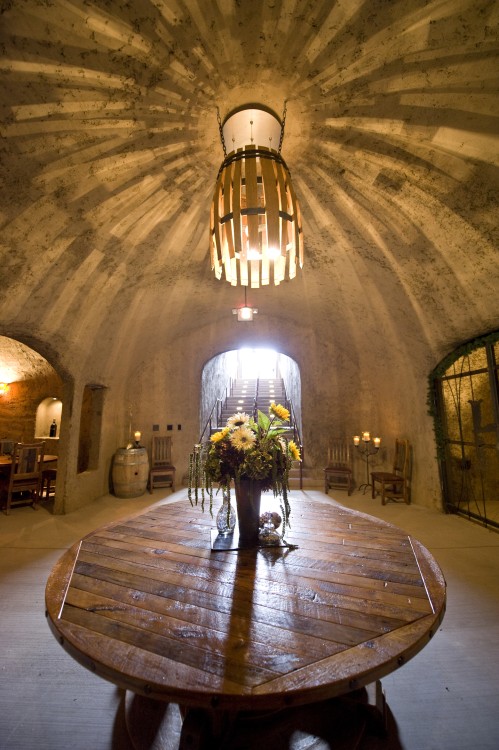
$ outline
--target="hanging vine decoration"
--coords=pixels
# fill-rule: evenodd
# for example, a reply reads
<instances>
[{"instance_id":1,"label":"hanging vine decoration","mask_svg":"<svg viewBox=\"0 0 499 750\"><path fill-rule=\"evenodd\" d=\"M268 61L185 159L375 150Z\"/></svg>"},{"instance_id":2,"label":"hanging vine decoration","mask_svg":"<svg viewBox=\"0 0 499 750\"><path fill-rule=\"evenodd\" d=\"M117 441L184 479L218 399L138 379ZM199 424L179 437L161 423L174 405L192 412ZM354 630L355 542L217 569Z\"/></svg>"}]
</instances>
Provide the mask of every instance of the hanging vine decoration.
<instances>
[{"instance_id":1,"label":"hanging vine decoration","mask_svg":"<svg viewBox=\"0 0 499 750\"><path fill-rule=\"evenodd\" d=\"M188 477L188 496L191 506L197 505L200 501L202 511L204 512L205 499L207 494L209 501L209 508L211 516L213 516L213 487L211 482L205 471L206 454L209 444L196 444L193 451L189 454Z\"/></svg>"}]
</instances>

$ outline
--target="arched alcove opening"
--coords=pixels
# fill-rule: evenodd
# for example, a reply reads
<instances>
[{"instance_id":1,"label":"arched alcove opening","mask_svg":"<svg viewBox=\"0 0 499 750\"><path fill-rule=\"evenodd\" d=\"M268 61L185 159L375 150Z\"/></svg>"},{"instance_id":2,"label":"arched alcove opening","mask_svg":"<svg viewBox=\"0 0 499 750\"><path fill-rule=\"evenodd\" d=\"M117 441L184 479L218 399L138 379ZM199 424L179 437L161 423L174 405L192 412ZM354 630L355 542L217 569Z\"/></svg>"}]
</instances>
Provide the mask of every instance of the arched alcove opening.
<instances>
[{"instance_id":1,"label":"arched alcove opening","mask_svg":"<svg viewBox=\"0 0 499 750\"><path fill-rule=\"evenodd\" d=\"M243 379L261 381L273 380L282 381L288 405L291 409L294 421L300 434L302 429L301 390L301 378L298 364L287 355L268 348L254 348L244 347L240 349L221 353L209 360L205 365L202 372L200 419L200 438L206 439L210 431L223 425L219 424L222 407L233 391L235 382Z\"/></svg>"},{"instance_id":2,"label":"arched alcove opening","mask_svg":"<svg viewBox=\"0 0 499 750\"><path fill-rule=\"evenodd\" d=\"M102 419L105 388L98 384L89 384L84 387L81 410L78 450L77 473L98 469L102 428Z\"/></svg>"},{"instance_id":3,"label":"arched alcove opening","mask_svg":"<svg viewBox=\"0 0 499 750\"><path fill-rule=\"evenodd\" d=\"M58 437L62 409L63 381L52 365L38 352L17 340L0 335L0 382L8 383L8 389L0 398L0 437L5 437L17 442L26 442L37 438L50 439L50 425L55 417ZM57 440L51 440L50 452L55 453L57 449Z\"/></svg>"},{"instance_id":4,"label":"arched alcove opening","mask_svg":"<svg viewBox=\"0 0 499 750\"><path fill-rule=\"evenodd\" d=\"M55 457L59 457L59 437L63 405L63 381L55 369L40 353L23 343L10 337L0 336L0 381L8 384L8 387L0 397L0 438L16 443L25 443L43 439L45 443L45 455L52 456L50 466L53 484L57 485L57 466Z\"/></svg>"},{"instance_id":5,"label":"arched alcove opening","mask_svg":"<svg viewBox=\"0 0 499 750\"><path fill-rule=\"evenodd\" d=\"M43 439L49 438L52 439L59 439L59 435L62 412L62 400L54 396L43 398L38 407L36 412L35 437Z\"/></svg>"}]
</instances>

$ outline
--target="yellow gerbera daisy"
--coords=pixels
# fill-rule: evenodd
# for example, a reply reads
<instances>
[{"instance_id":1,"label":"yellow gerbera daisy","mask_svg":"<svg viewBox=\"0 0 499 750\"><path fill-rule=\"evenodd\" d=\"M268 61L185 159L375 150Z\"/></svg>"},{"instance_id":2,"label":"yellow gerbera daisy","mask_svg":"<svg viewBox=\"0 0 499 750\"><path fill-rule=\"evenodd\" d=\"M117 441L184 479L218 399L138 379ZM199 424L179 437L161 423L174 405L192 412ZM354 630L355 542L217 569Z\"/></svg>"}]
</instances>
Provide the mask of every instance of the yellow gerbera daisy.
<instances>
[{"instance_id":1,"label":"yellow gerbera daisy","mask_svg":"<svg viewBox=\"0 0 499 750\"><path fill-rule=\"evenodd\" d=\"M210 438L210 439L212 443L216 443L220 441L226 437L229 431L229 428L225 428L221 431L219 431L213 434Z\"/></svg>"},{"instance_id":2,"label":"yellow gerbera daisy","mask_svg":"<svg viewBox=\"0 0 499 750\"><path fill-rule=\"evenodd\" d=\"M231 444L238 450L246 451L252 448L255 443L256 437L252 430L244 425L233 431L230 438Z\"/></svg>"},{"instance_id":3,"label":"yellow gerbera daisy","mask_svg":"<svg viewBox=\"0 0 499 750\"><path fill-rule=\"evenodd\" d=\"M291 455L293 460L298 461L302 460L301 459L300 451L298 447L294 441L290 440L288 444L289 451Z\"/></svg>"},{"instance_id":4,"label":"yellow gerbera daisy","mask_svg":"<svg viewBox=\"0 0 499 750\"><path fill-rule=\"evenodd\" d=\"M270 406L270 412L276 416L283 421L289 421L290 412L286 408L279 404L276 405L273 401Z\"/></svg>"},{"instance_id":5,"label":"yellow gerbera daisy","mask_svg":"<svg viewBox=\"0 0 499 750\"><path fill-rule=\"evenodd\" d=\"M227 420L227 424L228 428L232 429L236 429L241 427L249 422L250 416L243 412L238 412L232 416Z\"/></svg>"}]
</instances>

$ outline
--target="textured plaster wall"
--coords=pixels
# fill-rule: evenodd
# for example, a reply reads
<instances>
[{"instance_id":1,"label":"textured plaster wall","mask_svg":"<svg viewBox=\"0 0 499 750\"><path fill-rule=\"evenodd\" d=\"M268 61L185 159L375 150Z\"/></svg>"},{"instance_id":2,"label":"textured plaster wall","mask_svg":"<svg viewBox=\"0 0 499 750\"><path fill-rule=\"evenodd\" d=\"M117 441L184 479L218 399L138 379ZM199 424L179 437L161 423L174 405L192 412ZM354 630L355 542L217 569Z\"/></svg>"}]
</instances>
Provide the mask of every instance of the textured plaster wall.
<instances>
[{"instance_id":1,"label":"textured plaster wall","mask_svg":"<svg viewBox=\"0 0 499 750\"><path fill-rule=\"evenodd\" d=\"M199 436L204 429L212 413L213 415L213 427L217 425L216 418L216 408L214 415L213 409L216 402L220 399L223 401L230 391L230 381L237 377L238 367L238 358L236 351L224 352L208 361L203 369L201 387L200 431L199 429ZM209 431L204 433L203 439L206 440L209 435ZM220 403L217 403L217 409Z\"/></svg>"},{"instance_id":2,"label":"textured plaster wall","mask_svg":"<svg viewBox=\"0 0 499 750\"><path fill-rule=\"evenodd\" d=\"M333 332L325 338L313 328L273 320L263 312L250 328L242 328L229 317L216 324L194 328L147 361L139 363L126 379L119 369L105 391L102 430L101 456L97 470L77 474L79 419L83 389L90 376L82 377L76 367L64 384L62 398L64 403L61 436L62 459L60 463L61 487L56 508L57 512L69 512L108 492L114 451L128 442L133 431L139 429L143 433L142 444L149 448L153 425L158 424L163 433L169 424L173 425L173 458L178 470L179 481L186 477L189 452L199 437L200 424L214 393L226 382L227 372L234 372L237 363L229 352L243 345L270 347L282 351L281 366L284 375L286 356L297 363L286 370L287 387L297 389L301 382L302 428L307 473L319 482L326 459L328 439L335 435L354 435L365 429L382 436L382 448L375 460L378 466L390 466L395 437L407 437L414 446L413 501L440 508L440 492L431 419L426 415L427 375L436 363L431 353L421 345L401 360L392 358L388 339L378 358L373 358L366 370L358 365L355 349L339 350ZM364 481L365 464L359 461L356 470L357 483ZM204 413L202 407L203 386L208 394Z\"/></svg>"},{"instance_id":3,"label":"textured plaster wall","mask_svg":"<svg viewBox=\"0 0 499 750\"><path fill-rule=\"evenodd\" d=\"M384 367L373 364L371 378L364 382L354 363L347 358L341 360L331 342L324 342L311 331L295 327L280 331L261 320L244 339L247 346L281 346L298 365L302 384L303 441L306 448L306 465L308 473L318 481L326 463L328 438L337 435L354 435L365 429L382 436L382 446L377 463L388 468L392 460L395 437L407 437L414 446L413 501L427 506L440 507L440 493L432 423L426 412L427 370L409 358L389 380L384 374ZM182 422L182 431L174 433L174 460L180 477L186 477L189 451L199 436L199 418L203 367L217 354L217 348L232 350L240 346L238 328L221 325L199 328L184 337L166 352L160 353L145 367L139 368L129 385L128 397L133 400L137 423L143 432L146 446L151 436L151 425L155 422ZM356 469L358 485L364 481L365 465L360 460Z\"/></svg>"},{"instance_id":4,"label":"textured plaster wall","mask_svg":"<svg viewBox=\"0 0 499 750\"><path fill-rule=\"evenodd\" d=\"M426 415L426 375L459 343L499 328L498 196L497 41L498 0L413 0L337 2L304 0L114 2L99 3L27 0L3 4L0 27L2 96L0 210L0 334L28 344L52 365L64 384L59 469L64 492L58 497L59 511L81 506L107 491L112 455L129 437L131 419L149 441L153 424L174 425L174 458L181 468L198 434L203 366L215 355L246 345L274 348L297 361L301 377L303 438L311 471L320 477L330 434L354 434L365 428L383 438L380 460L390 463L394 437L406 436L414 443L414 501L435 505L439 490L430 419ZM222 157L217 118L254 99L280 113L286 101L286 127L282 148L302 210L306 263L295 279L277 287L248 290L248 302L260 310L252 326L240 327L230 310L243 302L243 289L214 279L210 269L208 230L212 192ZM81 396L87 383L105 387L100 463L95 471L76 473Z\"/></svg>"}]
</instances>

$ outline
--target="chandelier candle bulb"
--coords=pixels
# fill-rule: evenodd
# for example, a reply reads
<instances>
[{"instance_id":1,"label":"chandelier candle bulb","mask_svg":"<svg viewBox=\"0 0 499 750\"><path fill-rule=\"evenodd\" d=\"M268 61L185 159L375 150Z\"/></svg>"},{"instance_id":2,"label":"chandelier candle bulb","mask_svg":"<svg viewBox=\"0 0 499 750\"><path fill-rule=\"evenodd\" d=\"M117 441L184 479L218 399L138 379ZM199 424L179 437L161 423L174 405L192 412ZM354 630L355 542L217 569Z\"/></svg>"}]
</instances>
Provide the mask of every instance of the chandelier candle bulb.
<instances>
[{"instance_id":1,"label":"chandelier candle bulb","mask_svg":"<svg viewBox=\"0 0 499 750\"><path fill-rule=\"evenodd\" d=\"M379 449L381 441L381 438L379 437L375 437L373 443L374 441L374 444L375 448Z\"/></svg>"},{"instance_id":2,"label":"chandelier candle bulb","mask_svg":"<svg viewBox=\"0 0 499 750\"><path fill-rule=\"evenodd\" d=\"M355 446L358 446L360 443L360 436L354 436L353 438L353 442Z\"/></svg>"},{"instance_id":3,"label":"chandelier candle bulb","mask_svg":"<svg viewBox=\"0 0 499 750\"><path fill-rule=\"evenodd\" d=\"M362 435L362 440L367 443L368 442L370 441L370 432L363 432Z\"/></svg>"}]
</instances>

